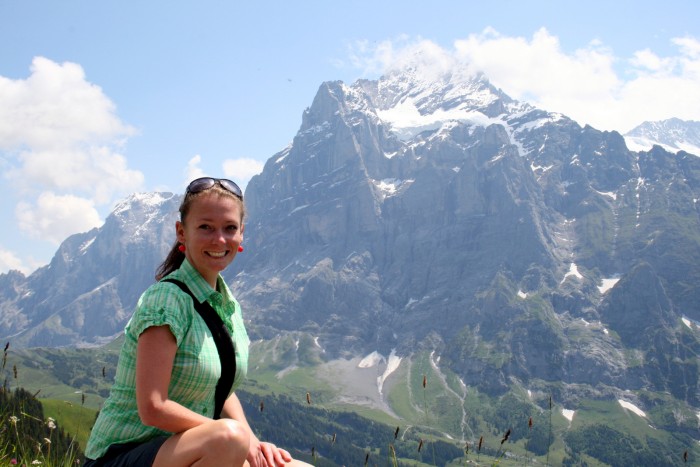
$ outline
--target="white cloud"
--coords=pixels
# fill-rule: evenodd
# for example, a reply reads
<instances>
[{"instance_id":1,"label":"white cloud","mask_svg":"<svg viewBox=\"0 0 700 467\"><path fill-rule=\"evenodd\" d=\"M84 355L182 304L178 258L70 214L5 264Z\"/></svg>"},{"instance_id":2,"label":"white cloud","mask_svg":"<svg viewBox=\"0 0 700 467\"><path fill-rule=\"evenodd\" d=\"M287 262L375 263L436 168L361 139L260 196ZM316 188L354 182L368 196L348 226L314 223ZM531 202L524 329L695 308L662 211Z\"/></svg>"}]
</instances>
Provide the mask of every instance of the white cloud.
<instances>
[{"instance_id":1,"label":"white cloud","mask_svg":"<svg viewBox=\"0 0 700 467\"><path fill-rule=\"evenodd\" d=\"M17 192L25 196L36 195L37 191L48 190L76 193L90 197L99 205L108 203L117 196L137 191L143 183L143 173L128 168L126 158L106 146L80 147L57 147L48 149L25 151L17 155L17 160L21 162L21 166L7 170L4 175L15 187Z\"/></svg>"},{"instance_id":2,"label":"white cloud","mask_svg":"<svg viewBox=\"0 0 700 467\"><path fill-rule=\"evenodd\" d=\"M45 190L67 191L93 197L98 204L108 203L115 197L137 190L143 184L143 174L128 168L124 157L117 152L127 137L133 134L134 130L121 122L115 113L115 107L99 87L86 81L82 67L73 63L58 64L45 58L37 57L32 61L31 74L26 80L13 80L0 77L0 147L8 156L9 162L3 176L26 196L29 189L33 194Z\"/></svg>"},{"instance_id":3,"label":"white cloud","mask_svg":"<svg viewBox=\"0 0 700 467\"><path fill-rule=\"evenodd\" d=\"M257 160L249 158L240 158L236 159L228 159L223 162L223 168L224 176L234 181L244 190L249 180L254 176L262 172L264 165L263 163Z\"/></svg>"},{"instance_id":4,"label":"white cloud","mask_svg":"<svg viewBox=\"0 0 700 467\"><path fill-rule=\"evenodd\" d=\"M589 124L599 129L625 132L646 120L653 121L676 117L689 120L700 120L700 41L693 37L676 38L672 41L678 51L674 56L662 57L647 49L637 51L630 58L617 57L612 50L596 39L574 51L564 51L558 39L543 28L535 32L531 38L504 36L489 27L482 32L456 41L452 50L447 50L429 41L404 37L370 46L365 42L355 44L350 52L351 64L367 73L378 74L403 65L409 60L419 69L439 73L446 70L483 72L493 84L515 99L526 101L545 110L560 112L583 124Z\"/></svg>"},{"instance_id":5,"label":"white cloud","mask_svg":"<svg viewBox=\"0 0 700 467\"><path fill-rule=\"evenodd\" d=\"M190 182L198 178L206 176L200 166L201 162L201 155L196 155L190 159L185 169L185 183L182 185L185 186Z\"/></svg>"},{"instance_id":6,"label":"white cloud","mask_svg":"<svg viewBox=\"0 0 700 467\"><path fill-rule=\"evenodd\" d=\"M115 199L138 190L142 187L144 178L141 172L129 168L126 158L119 152L127 139L136 131L120 120L116 113L116 108L100 87L88 82L81 66L74 63L59 63L37 56L32 62L29 78L23 79L10 79L0 75L0 154L3 160L0 170L3 180L2 195L14 203L18 227L33 237L58 243L71 234L84 231L101 224L98 207L110 205Z\"/></svg>"},{"instance_id":7,"label":"white cloud","mask_svg":"<svg viewBox=\"0 0 700 467\"><path fill-rule=\"evenodd\" d=\"M207 173L199 166L203 163L200 155L194 155L188 162L185 172L187 179L186 184L197 178L205 176L222 177L231 179L235 182L244 190L249 180L255 175L261 173L264 166L263 162L250 158L225 159L222 163L222 173Z\"/></svg>"},{"instance_id":8,"label":"white cloud","mask_svg":"<svg viewBox=\"0 0 700 467\"><path fill-rule=\"evenodd\" d=\"M630 61L630 63L640 68L645 68L651 71L660 72L671 67L671 59L662 59L655 54L649 49L645 49L635 52L633 57Z\"/></svg>"},{"instance_id":9,"label":"white cloud","mask_svg":"<svg viewBox=\"0 0 700 467\"><path fill-rule=\"evenodd\" d=\"M612 68L614 60L609 51L592 42L587 48L577 50L571 54L567 54L561 50L558 38L549 34L544 28L535 33L530 41L523 38L504 37L490 29L479 35L473 34L466 39L455 41L456 54L460 60L481 71L497 86L502 88L513 97L518 98L531 95L543 102L556 102L563 99L570 101L587 101L592 98L597 99L618 87L620 83Z\"/></svg>"},{"instance_id":10,"label":"white cloud","mask_svg":"<svg viewBox=\"0 0 700 467\"><path fill-rule=\"evenodd\" d=\"M24 202L17 203L16 214L20 228L34 238L45 240L58 244L74 233L87 231L102 224L100 217L91 200L71 195L57 195L51 192L43 192L37 199L35 204Z\"/></svg>"},{"instance_id":11,"label":"white cloud","mask_svg":"<svg viewBox=\"0 0 700 467\"><path fill-rule=\"evenodd\" d=\"M12 149L16 147L26 147L38 149L73 146L78 142L85 143L98 143L128 136L135 131L121 122L115 114L115 106L103 93L99 87L86 81L84 72L80 65L72 63L59 64L42 57L35 57L32 63L30 77L24 80L13 80L0 76L0 100L3 104L0 108L0 149Z\"/></svg>"},{"instance_id":12,"label":"white cloud","mask_svg":"<svg viewBox=\"0 0 700 467\"><path fill-rule=\"evenodd\" d=\"M0 248L0 271L6 272L10 270L18 270L26 274L30 271L26 268L23 264L22 260L13 253L13 252L6 250Z\"/></svg>"},{"instance_id":13,"label":"white cloud","mask_svg":"<svg viewBox=\"0 0 700 467\"><path fill-rule=\"evenodd\" d=\"M411 44L409 36L404 35L394 40L385 40L375 44L370 44L370 42L365 40L357 41L349 46L349 56L350 66L361 70L361 75L365 77L371 76L383 73L395 60L396 50L408 49ZM343 67L344 63L337 63L337 67Z\"/></svg>"}]
</instances>

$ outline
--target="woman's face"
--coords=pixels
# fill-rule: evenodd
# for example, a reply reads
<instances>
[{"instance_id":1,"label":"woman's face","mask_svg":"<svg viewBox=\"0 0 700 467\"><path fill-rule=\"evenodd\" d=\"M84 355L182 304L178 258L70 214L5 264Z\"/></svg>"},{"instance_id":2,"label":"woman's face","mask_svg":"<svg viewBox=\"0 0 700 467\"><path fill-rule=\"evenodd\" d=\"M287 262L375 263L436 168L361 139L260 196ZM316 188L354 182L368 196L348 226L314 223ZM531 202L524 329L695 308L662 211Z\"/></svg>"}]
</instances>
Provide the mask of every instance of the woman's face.
<instances>
[{"instance_id":1,"label":"woman's face","mask_svg":"<svg viewBox=\"0 0 700 467\"><path fill-rule=\"evenodd\" d=\"M241 221L241 204L231 197L214 193L204 194L193 200L186 218L181 222L176 223L177 240L185 246L185 254L188 260L214 289L218 274L222 271L232 262L243 239L244 226Z\"/></svg>"}]
</instances>

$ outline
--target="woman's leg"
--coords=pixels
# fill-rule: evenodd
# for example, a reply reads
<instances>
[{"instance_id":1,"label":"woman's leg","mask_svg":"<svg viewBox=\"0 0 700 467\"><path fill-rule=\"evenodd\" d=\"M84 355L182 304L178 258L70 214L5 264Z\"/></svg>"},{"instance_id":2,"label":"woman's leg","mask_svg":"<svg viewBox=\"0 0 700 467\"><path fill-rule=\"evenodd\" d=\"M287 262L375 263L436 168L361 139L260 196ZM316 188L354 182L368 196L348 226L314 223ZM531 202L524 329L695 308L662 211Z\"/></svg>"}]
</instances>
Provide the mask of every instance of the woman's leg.
<instances>
[{"instance_id":1,"label":"woman's leg","mask_svg":"<svg viewBox=\"0 0 700 467\"><path fill-rule=\"evenodd\" d=\"M293 459L292 461L286 464L285 463L285 467L313 467L309 464L299 460ZM243 466L244 467L249 467L249 463L246 461Z\"/></svg>"},{"instance_id":2,"label":"woman's leg","mask_svg":"<svg viewBox=\"0 0 700 467\"><path fill-rule=\"evenodd\" d=\"M284 467L311 467L311 465L302 461L294 459L293 461L289 463Z\"/></svg>"},{"instance_id":3,"label":"woman's leg","mask_svg":"<svg viewBox=\"0 0 700 467\"><path fill-rule=\"evenodd\" d=\"M243 466L248 452L249 442L249 436L245 429L236 421L229 419L221 419L202 425L172 436L165 441L159 450L152 467L189 467L196 463L197 467L204 467L213 466L217 467L226 466L236 467Z\"/></svg>"}]
</instances>

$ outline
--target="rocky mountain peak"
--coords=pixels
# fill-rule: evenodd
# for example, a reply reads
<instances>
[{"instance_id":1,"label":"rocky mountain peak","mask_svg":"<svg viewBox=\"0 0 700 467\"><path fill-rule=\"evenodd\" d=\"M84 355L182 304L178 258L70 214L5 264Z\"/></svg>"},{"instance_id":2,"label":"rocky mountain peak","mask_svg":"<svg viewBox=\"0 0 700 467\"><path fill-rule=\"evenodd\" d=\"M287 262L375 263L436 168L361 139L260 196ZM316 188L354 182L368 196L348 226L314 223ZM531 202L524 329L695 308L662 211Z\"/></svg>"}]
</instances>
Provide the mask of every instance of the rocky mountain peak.
<instances>
[{"instance_id":1,"label":"rocky mountain peak","mask_svg":"<svg viewBox=\"0 0 700 467\"><path fill-rule=\"evenodd\" d=\"M692 121L686 121L676 118L672 118L662 121L648 122L644 122L625 134L625 140L630 149L640 151L650 150L653 145L658 145L671 152L685 151L696 155L700 155L700 122Z\"/></svg>"},{"instance_id":2,"label":"rocky mountain peak","mask_svg":"<svg viewBox=\"0 0 700 467\"><path fill-rule=\"evenodd\" d=\"M497 393L516 380L523 384L580 384L595 392L596 376L608 387L641 389L649 382L682 393L695 402L700 384L696 371L681 383L673 376L689 365L699 337L682 327L681 316L700 321L700 221L696 200L700 198L700 159L655 147L652 151L630 151L620 134L580 126L567 117L514 101L493 87L484 76L437 71L428 75L418 66L371 81L322 83L291 145L271 157L247 187L246 249L226 276L243 307L253 338L272 338L287 332L305 333L323 352L322 359L352 358L374 352L408 358L418 349L431 349L464 383ZM0 336L13 336L18 345L100 343L121 331L140 293L153 281L154 270L172 244L179 197L169 194L135 195L119 205L101 228L65 240L52 264L28 278L0 276ZM653 346L661 346L680 363L672 370L656 363ZM628 362L625 348L650 357ZM646 307L635 306L634 298L645 299ZM683 349L670 344L682 340ZM600 287L614 282L612 290Z\"/></svg>"}]
</instances>

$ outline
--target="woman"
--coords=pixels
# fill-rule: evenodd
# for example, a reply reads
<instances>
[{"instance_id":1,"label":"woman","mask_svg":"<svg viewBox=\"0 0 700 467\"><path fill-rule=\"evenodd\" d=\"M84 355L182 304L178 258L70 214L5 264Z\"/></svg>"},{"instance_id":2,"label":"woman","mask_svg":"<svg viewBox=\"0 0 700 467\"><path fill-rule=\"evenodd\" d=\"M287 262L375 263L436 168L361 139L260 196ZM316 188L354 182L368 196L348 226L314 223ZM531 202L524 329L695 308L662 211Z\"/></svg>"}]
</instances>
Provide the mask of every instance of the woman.
<instances>
[{"instance_id":1,"label":"woman","mask_svg":"<svg viewBox=\"0 0 700 467\"><path fill-rule=\"evenodd\" d=\"M288 452L269 443L260 443L248 424L241 405L234 391L246 376L249 340L245 330L240 308L220 274L242 249L244 209L242 191L230 180L203 177L190 182L180 207L180 221L176 222L177 242L157 272L158 282L149 287L140 298L135 311L125 329L125 341L121 351L114 384L93 428L87 445L85 466L218 466L274 467L306 464L293 460ZM203 317L202 308L214 309L217 321L234 337L217 338ZM225 374L231 377L218 397L219 404L223 404L220 414L216 413L216 386ZM227 365L220 362L222 339L235 355Z\"/></svg>"}]
</instances>

